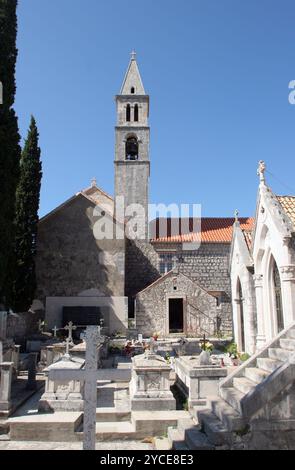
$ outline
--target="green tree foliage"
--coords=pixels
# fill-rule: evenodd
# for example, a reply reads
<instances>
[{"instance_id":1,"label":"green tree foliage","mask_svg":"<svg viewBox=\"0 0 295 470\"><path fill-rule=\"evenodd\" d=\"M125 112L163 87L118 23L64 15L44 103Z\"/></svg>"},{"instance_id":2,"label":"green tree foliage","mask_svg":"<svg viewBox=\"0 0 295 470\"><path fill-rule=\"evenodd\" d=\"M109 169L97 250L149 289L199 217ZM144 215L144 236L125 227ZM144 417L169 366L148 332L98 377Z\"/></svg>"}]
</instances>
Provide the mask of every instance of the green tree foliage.
<instances>
[{"instance_id":1,"label":"green tree foliage","mask_svg":"<svg viewBox=\"0 0 295 470\"><path fill-rule=\"evenodd\" d=\"M42 165L40 159L41 152L39 146L39 136L38 131L34 117L32 116L27 139L22 153L20 167L20 176L16 196L15 244L15 272L13 286L13 292L12 305L15 311L19 312L28 310L33 300L36 288L35 265L36 246L41 182L42 174Z\"/></svg>"},{"instance_id":2,"label":"green tree foliage","mask_svg":"<svg viewBox=\"0 0 295 470\"><path fill-rule=\"evenodd\" d=\"M16 40L17 32L17 18L16 14L17 4L17 0L0 0L0 79L3 91L3 99L0 103L0 303L7 304L11 283L13 261L15 205L16 190L19 174L19 164L21 152L17 118L13 107L15 96L16 87L15 82L15 68L17 56Z\"/></svg>"}]
</instances>

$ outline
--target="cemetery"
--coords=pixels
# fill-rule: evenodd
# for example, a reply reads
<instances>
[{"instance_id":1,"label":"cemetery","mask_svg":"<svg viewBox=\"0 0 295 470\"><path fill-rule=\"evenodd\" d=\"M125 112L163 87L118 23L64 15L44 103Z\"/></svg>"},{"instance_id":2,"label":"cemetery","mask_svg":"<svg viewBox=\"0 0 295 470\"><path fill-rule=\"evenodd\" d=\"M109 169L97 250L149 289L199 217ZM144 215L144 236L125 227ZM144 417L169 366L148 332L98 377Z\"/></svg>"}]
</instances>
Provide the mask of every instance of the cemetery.
<instances>
[{"instance_id":1,"label":"cemetery","mask_svg":"<svg viewBox=\"0 0 295 470\"><path fill-rule=\"evenodd\" d=\"M194 419L188 410L195 402L189 401L178 382L184 386L189 384L190 372L180 373L177 377L177 362L192 357L180 355L188 345L181 338L165 339L144 338L140 333L136 339L121 338L122 349L109 346L113 339L103 334L104 326L88 326L77 339L77 326L70 321L63 330L55 328L47 333L39 320L36 326L37 330L26 343L25 349L15 344L12 339L6 338L4 324L6 316L2 313L1 348L2 352L1 363L0 440L25 441L81 442L84 449L94 449L96 442L150 440L151 445L170 446L167 436L168 430L176 428L180 422L195 427ZM226 367L207 365L209 379L212 368L217 367L220 378L227 374ZM191 342L189 349L197 348L201 352L200 345L196 340ZM191 369L199 362L196 355ZM204 376L204 366L200 366ZM177 387L178 394L172 392ZM204 400L199 402L204 405Z\"/></svg>"},{"instance_id":2,"label":"cemetery","mask_svg":"<svg viewBox=\"0 0 295 470\"><path fill-rule=\"evenodd\" d=\"M37 330L26 343L25 348L15 344L11 338L5 337L7 315L1 314L0 413L0 444L18 442L42 445L62 443L67 448L93 449L120 443L122 449L143 445L151 449L196 450L250 448L253 444L249 435L249 425L234 395L226 396L233 383L241 390L248 392L244 376L259 380L266 379L270 373L258 371L254 366L253 357L236 365L229 353L222 352L222 343L228 343L216 338L208 339L204 334L202 338L145 338L140 333L136 339L120 338L121 348L111 346L113 339L118 345L118 340L107 335L104 326L88 326L77 335L81 329L71 321L62 329L55 328L47 332L40 321L35 325ZM258 407L259 413L255 415L260 398L259 393L245 403L249 417L254 414L253 427L261 445L269 446L267 435L270 431L270 422L266 427L262 409ZM265 390L271 398L288 378L293 369L285 365L282 378L274 378ZM281 391L281 400L291 408L290 393ZM294 326L283 341L294 341ZM279 426L289 427L287 414ZM265 354L258 358L258 363L268 362ZM275 407L268 405L270 409L263 412L274 415Z\"/></svg>"}]
</instances>

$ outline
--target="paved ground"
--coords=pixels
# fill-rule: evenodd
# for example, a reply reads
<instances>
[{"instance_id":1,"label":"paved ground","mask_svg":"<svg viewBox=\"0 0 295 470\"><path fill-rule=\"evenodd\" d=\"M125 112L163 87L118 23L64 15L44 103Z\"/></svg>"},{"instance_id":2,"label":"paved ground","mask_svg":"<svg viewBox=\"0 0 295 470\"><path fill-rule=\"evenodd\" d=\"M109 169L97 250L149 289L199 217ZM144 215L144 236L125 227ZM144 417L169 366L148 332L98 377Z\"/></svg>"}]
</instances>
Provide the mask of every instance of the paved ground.
<instances>
[{"instance_id":1,"label":"paved ground","mask_svg":"<svg viewBox=\"0 0 295 470\"><path fill-rule=\"evenodd\" d=\"M35 442L29 441L25 442L15 441L0 441L0 451L3 450L82 450L82 443L72 442L73 443L49 442ZM101 442L96 444L96 450L110 450L114 451L119 450L152 450L153 448L152 444L140 442L140 441L114 441L110 442Z\"/></svg>"}]
</instances>

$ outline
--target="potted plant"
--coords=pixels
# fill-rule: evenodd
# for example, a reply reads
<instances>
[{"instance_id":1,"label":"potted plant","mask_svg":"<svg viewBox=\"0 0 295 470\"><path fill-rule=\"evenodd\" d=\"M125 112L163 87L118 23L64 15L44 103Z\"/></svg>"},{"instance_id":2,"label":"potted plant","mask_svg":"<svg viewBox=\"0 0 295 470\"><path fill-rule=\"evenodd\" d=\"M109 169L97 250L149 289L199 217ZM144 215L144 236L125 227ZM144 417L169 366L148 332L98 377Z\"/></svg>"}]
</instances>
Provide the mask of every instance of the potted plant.
<instances>
[{"instance_id":1,"label":"potted plant","mask_svg":"<svg viewBox=\"0 0 295 470\"><path fill-rule=\"evenodd\" d=\"M203 341L199 344L202 351L200 355L199 362L200 360L200 365L207 365L211 363L211 361L210 356L213 350L213 344L211 343L207 340L208 341Z\"/></svg>"},{"instance_id":2,"label":"potted plant","mask_svg":"<svg viewBox=\"0 0 295 470\"><path fill-rule=\"evenodd\" d=\"M239 364L239 356L237 346L237 344L233 342L227 346L226 350L230 357L233 365L236 366Z\"/></svg>"}]
</instances>

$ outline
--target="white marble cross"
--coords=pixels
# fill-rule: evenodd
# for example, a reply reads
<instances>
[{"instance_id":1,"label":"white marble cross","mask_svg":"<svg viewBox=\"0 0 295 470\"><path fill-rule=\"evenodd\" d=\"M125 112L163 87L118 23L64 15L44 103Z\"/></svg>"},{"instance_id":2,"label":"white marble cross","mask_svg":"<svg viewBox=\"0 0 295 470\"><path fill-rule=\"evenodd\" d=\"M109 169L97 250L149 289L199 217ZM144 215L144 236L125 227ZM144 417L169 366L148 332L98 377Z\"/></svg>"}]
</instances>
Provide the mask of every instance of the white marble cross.
<instances>
[{"instance_id":1,"label":"white marble cross","mask_svg":"<svg viewBox=\"0 0 295 470\"><path fill-rule=\"evenodd\" d=\"M38 321L38 328L39 332L42 332L44 325L42 320L40 318Z\"/></svg>"},{"instance_id":2,"label":"white marble cross","mask_svg":"<svg viewBox=\"0 0 295 470\"><path fill-rule=\"evenodd\" d=\"M65 325L65 330L68 330L68 338L71 344L72 342L73 344L73 340L72 333L75 329L76 330L77 327L73 325L73 323L71 320L66 327Z\"/></svg>"},{"instance_id":3,"label":"white marble cross","mask_svg":"<svg viewBox=\"0 0 295 470\"><path fill-rule=\"evenodd\" d=\"M131 377L131 372L127 369L101 369L97 370L97 365L98 345L101 340L100 331L100 327L94 326L87 326L86 333L86 355L85 368L81 370L60 369L50 370L48 376L49 380L75 380L85 383L84 390L84 396L83 445L83 450L95 450L96 422L97 392L97 380L118 380L129 381Z\"/></svg>"},{"instance_id":4,"label":"white marble cross","mask_svg":"<svg viewBox=\"0 0 295 470\"><path fill-rule=\"evenodd\" d=\"M56 326L53 328L54 338L58 337L57 336L57 333L58 329Z\"/></svg>"}]
</instances>

